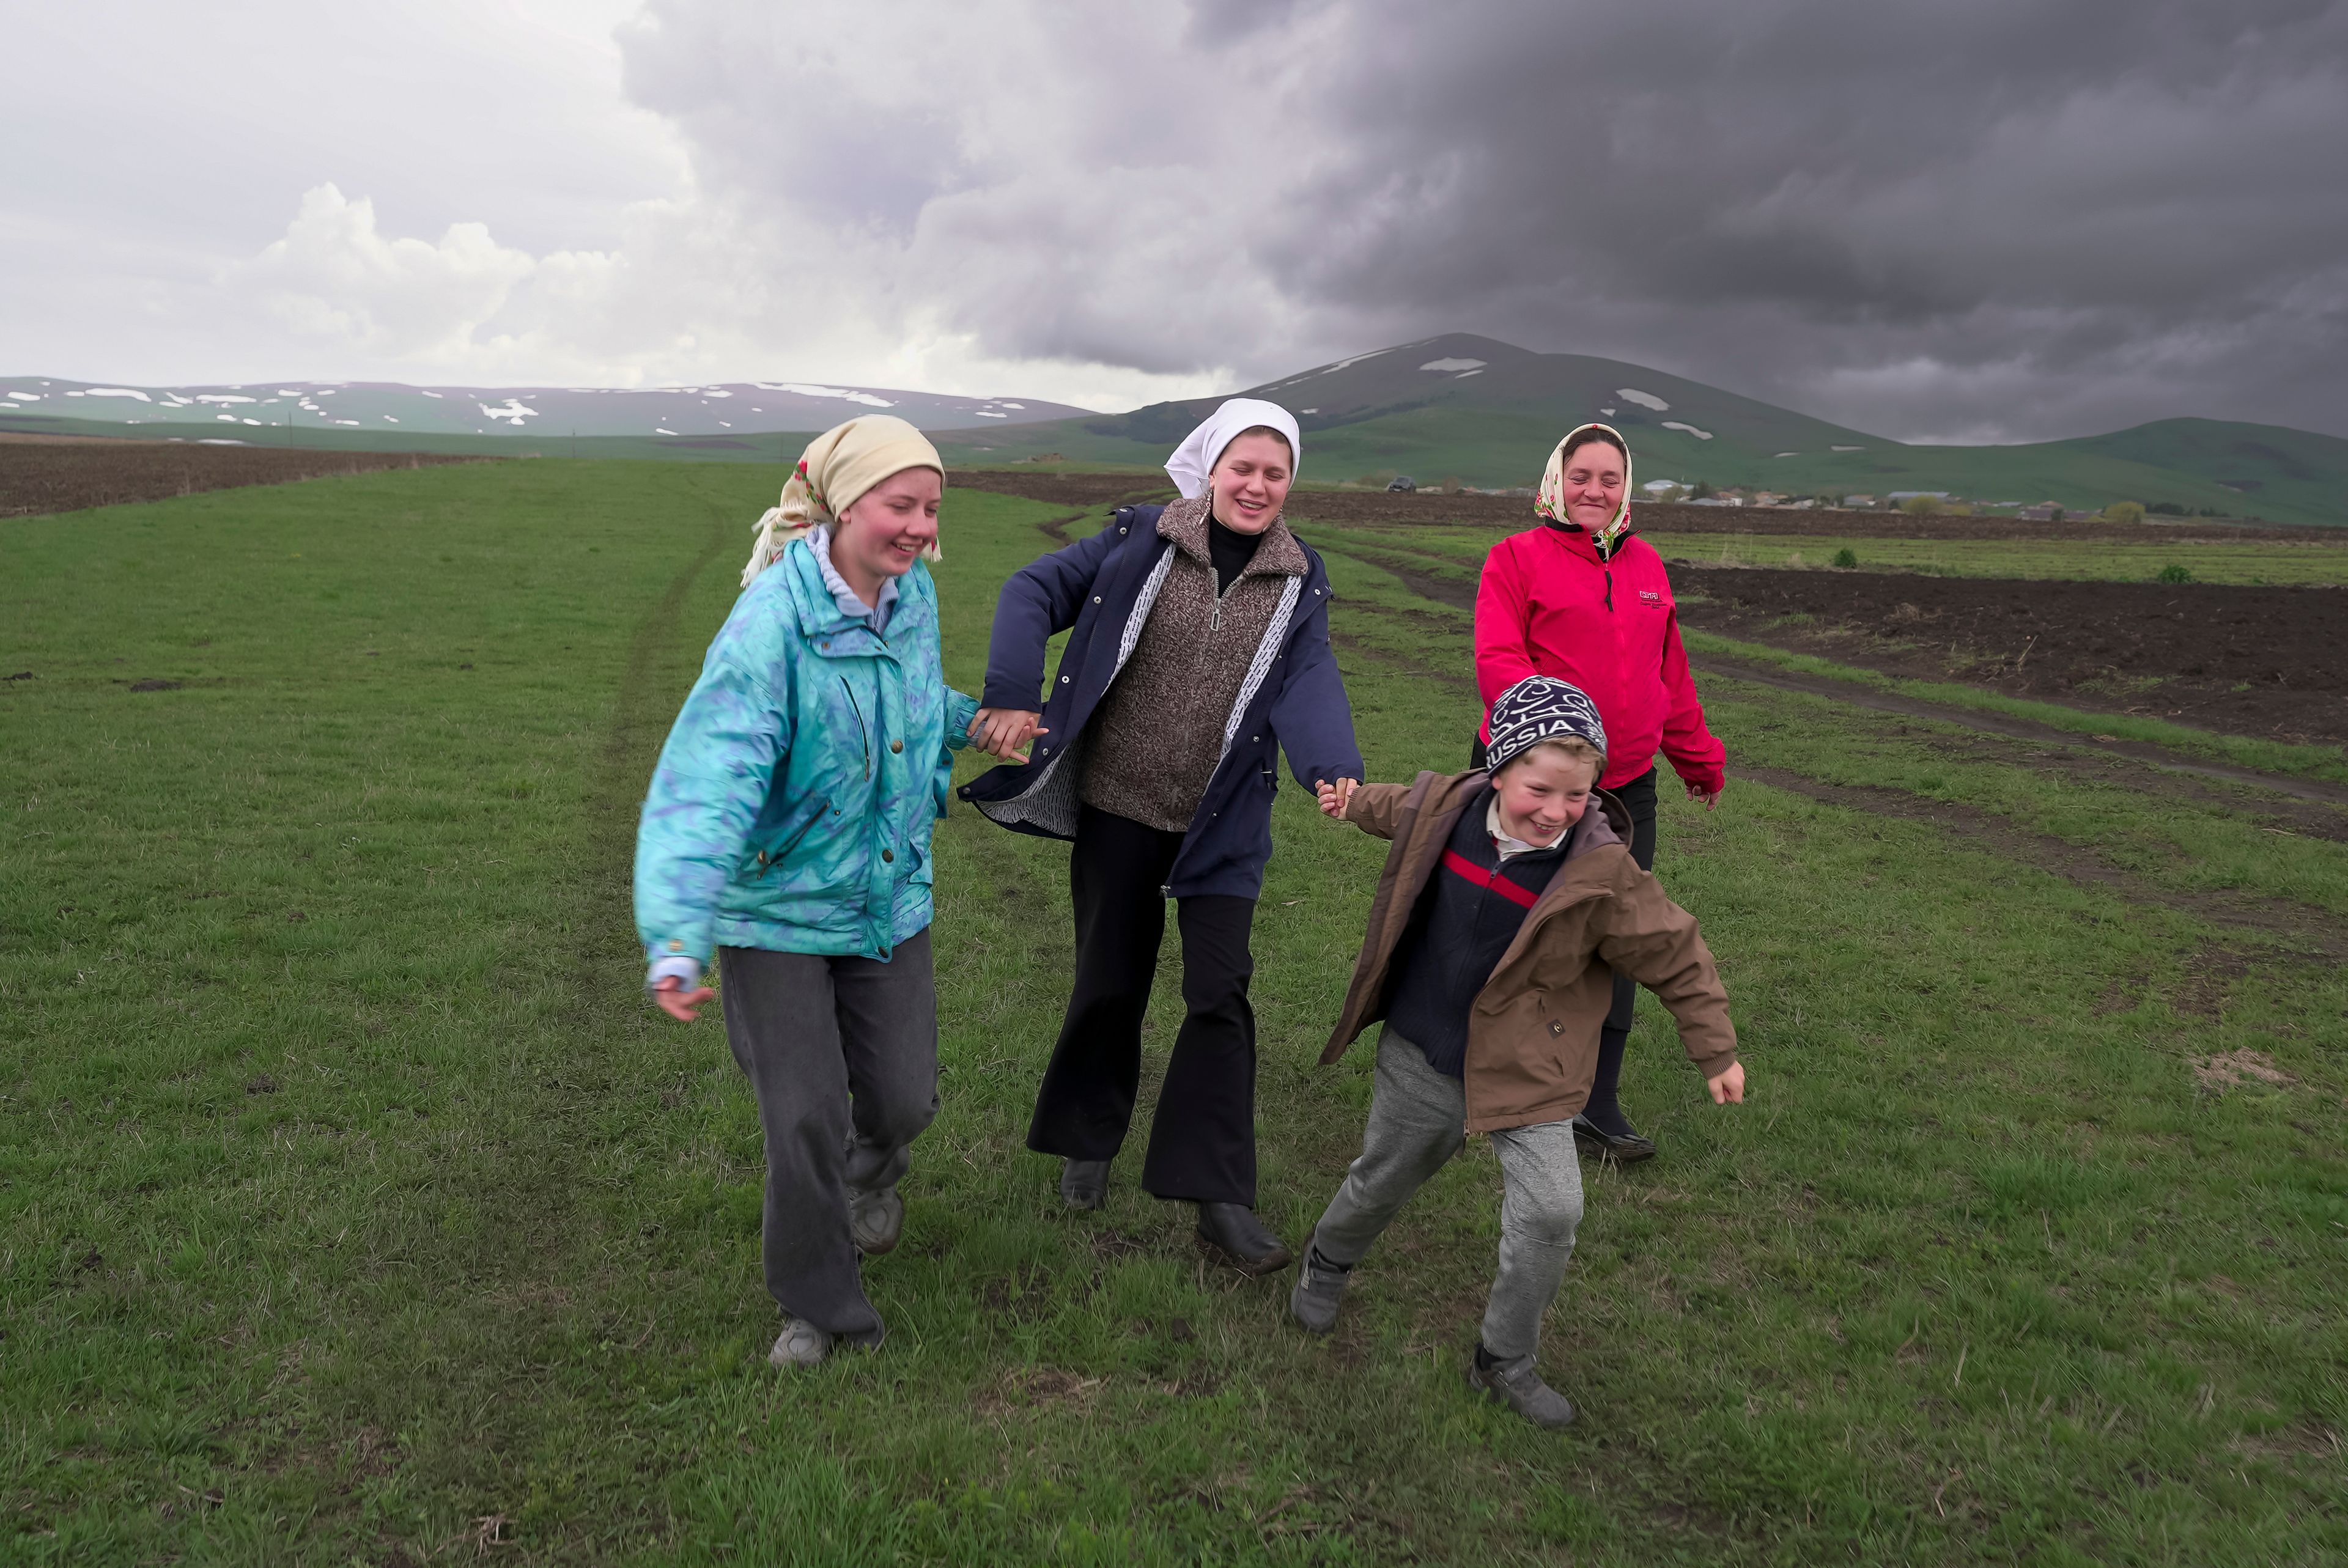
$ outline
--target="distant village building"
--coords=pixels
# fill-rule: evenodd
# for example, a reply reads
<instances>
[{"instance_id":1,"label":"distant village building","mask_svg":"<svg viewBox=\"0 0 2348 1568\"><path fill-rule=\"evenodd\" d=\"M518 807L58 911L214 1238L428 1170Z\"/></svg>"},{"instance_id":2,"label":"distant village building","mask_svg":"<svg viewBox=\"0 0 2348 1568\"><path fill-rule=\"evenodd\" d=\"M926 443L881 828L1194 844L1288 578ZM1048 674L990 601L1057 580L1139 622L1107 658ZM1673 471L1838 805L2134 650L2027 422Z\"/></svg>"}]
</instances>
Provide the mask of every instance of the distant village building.
<instances>
[{"instance_id":1,"label":"distant village building","mask_svg":"<svg viewBox=\"0 0 2348 1568\"><path fill-rule=\"evenodd\" d=\"M2065 513L2059 503L2050 501L2019 508L2015 517L2024 520L2044 522L2060 520Z\"/></svg>"},{"instance_id":2,"label":"distant village building","mask_svg":"<svg viewBox=\"0 0 2348 1568\"><path fill-rule=\"evenodd\" d=\"M1877 498L1869 494L1852 494L1844 496L1842 504L1847 508L1861 508L1871 507L1877 505Z\"/></svg>"},{"instance_id":3,"label":"distant village building","mask_svg":"<svg viewBox=\"0 0 2348 1568\"><path fill-rule=\"evenodd\" d=\"M1938 500L1948 500L1952 498L1952 493L1944 490L1912 490L1889 492L1887 497L1892 504L1897 505L1906 500L1921 497L1926 497Z\"/></svg>"}]
</instances>

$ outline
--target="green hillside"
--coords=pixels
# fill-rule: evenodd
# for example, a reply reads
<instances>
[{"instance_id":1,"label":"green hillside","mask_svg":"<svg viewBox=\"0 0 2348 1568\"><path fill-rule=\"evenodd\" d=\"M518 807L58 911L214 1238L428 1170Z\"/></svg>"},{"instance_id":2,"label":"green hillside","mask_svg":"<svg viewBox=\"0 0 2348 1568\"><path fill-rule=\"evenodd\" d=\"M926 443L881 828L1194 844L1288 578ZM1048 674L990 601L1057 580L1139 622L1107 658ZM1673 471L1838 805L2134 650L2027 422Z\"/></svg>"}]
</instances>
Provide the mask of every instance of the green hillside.
<instances>
[{"instance_id":1,"label":"green hillside","mask_svg":"<svg viewBox=\"0 0 2348 1568\"><path fill-rule=\"evenodd\" d=\"M2286 522L2348 524L2348 440L2278 427L2178 418L2102 436L2022 446L1968 447L1906 445L1624 362L1590 356L1536 354L1484 337L1448 333L1247 389L1297 411L1306 438L1305 482L1324 483L1406 473L1424 484L1452 478L1484 488L1533 484L1556 437L1575 423L1603 418L1632 440L1638 478L1763 487L1796 494L1943 490L1990 502L2055 501L2086 510L2123 499ZM1218 399L1158 404L1126 415L1070 419L937 436L951 461L983 466L1056 454L1072 464L1152 467Z\"/></svg>"}]
</instances>

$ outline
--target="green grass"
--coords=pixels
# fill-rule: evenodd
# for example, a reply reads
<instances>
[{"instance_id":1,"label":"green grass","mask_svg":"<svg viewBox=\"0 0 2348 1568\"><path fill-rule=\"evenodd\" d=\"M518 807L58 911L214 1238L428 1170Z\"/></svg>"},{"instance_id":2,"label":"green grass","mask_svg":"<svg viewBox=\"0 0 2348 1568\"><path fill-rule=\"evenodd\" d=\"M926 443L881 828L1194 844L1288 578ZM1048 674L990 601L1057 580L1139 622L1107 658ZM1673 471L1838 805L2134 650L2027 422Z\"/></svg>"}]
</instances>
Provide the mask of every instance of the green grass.
<instances>
[{"instance_id":1,"label":"green grass","mask_svg":"<svg viewBox=\"0 0 2348 1568\"><path fill-rule=\"evenodd\" d=\"M2319 1563L2345 1553L2348 990L2336 966L2043 867L2024 835L2057 835L2162 895L2289 900L2313 922L2348 919L2343 847L2107 784L2070 787L1923 727L1727 682L1707 694L1735 759L1970 806L2015 825L2013 849L1738 781L1715 815L1666 802L1662 869L1720 953L1752 1073L1751 1104L1712 1108L1648 1003L1625 1090L1665 1154L1627 1173L1591 1168L1590 1217L1544 1354L1585 1420L1554 1438L1468 1402L1458 1382L1497 1237L1498 1171L1480 1145L1431 1184L1367 1264L1333 1342L1283 1327L1284 1281L1242 1282L1208 1267L1123 1160L1107 1215L1066 1216L1020 1134L1066 982L1065 851L954 812L938 829L944 1114L917 1147L906 1246L869 1271L893 1336L884 1350L786 1378L762 1362L774 1316L757 1280L757 1122L716 1025L670 1026L644 1009L626 908L633 816L652 756L719 620L769 485L747 467L556 462L357 477L0 525L0 1561L756 1562ZM1369 1053L1317 1070L1383 846L1320 822L1286 789L1257 934L1264 1212L1298 1239L1358 1147ZM1464 616L1417 599L1364 551L1333 555L1344 662L1374 774L1458 765L1471 723ZM955 492L941 573L951 678L977 683L994 584L1045 545L1035 503ZM2290 1081L2201 1089L2197 1061L2259 1051Z\"/></svg>"}]
</instances>

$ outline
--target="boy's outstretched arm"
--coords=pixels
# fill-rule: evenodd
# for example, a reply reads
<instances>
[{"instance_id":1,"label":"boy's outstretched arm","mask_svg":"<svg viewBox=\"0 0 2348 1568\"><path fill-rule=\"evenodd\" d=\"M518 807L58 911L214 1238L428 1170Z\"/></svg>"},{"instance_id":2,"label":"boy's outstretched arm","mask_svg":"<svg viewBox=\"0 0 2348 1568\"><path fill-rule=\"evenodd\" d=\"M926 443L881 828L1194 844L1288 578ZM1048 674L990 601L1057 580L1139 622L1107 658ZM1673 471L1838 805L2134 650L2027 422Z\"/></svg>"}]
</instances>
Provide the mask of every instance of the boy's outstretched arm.
<instances>
[{"instance_id":1,"label":"boy's outstretched arm","mask_svg":"<svg viewBox=\"0 0 2348 1568\"><path fill-rule=\"evenodd\" d=\"M1350 822L1375 836L1391 840L1399 824L1402 805L1412 786L1384 784L1355 784L1349 780L1339 780L1336 784L1322 784L1319 793L1320 809L1335 820Z\"/></svg>"},{"instance_id":2,"label":"boy's outstretched arm","mask_svg":"<svg viewBox=\"0 0 2348 1568\"><path fill-rule=\"evenodd\" d=\"M1673 1015L1688 1056L1705 1079L1714 1103L1742 1103L1746 1076L1735 1054L1736 1042L1725 990L1694 917L1668 897L1653 874L1632 867L1612 898L1602 900L1592 922L1599 927L1598 954L1612 968L1648 987Z\"/></svg>"}]
</instances>

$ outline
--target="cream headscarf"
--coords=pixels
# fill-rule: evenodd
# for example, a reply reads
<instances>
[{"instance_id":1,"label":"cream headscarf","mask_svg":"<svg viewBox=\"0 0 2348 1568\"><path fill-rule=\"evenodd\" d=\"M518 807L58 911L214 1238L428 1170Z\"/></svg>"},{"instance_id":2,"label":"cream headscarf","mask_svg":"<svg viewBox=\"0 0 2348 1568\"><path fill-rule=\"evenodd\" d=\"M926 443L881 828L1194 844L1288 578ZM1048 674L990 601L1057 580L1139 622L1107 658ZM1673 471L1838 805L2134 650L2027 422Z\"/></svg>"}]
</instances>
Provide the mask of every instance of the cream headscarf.
<instances>
[{"instance_id":1,"label":"cream headscarf","mask_svg":"<svg viewBox=\"0 0 2348 1568\"><path fill-rule=\"evenodd\" d=\"M1632 489L1632 466L1626 443L1612 426L1593 422L1577 426L1558 444L1549 458L1533 508L1539 516L1574 528L1566 511L1563 477L1565 456L1577 438L1588 432L1603 432L1621 443L1624 463L1622 499L1612 518L1592 535L1601 559L1610 559L1622 537L1629 532Z\"/></svg>"},{"instance_id":2,"label":"cream headscarf","mask_svg":"<svg viewBox=\"0 0 2348 1568\"><path fill-rule=\"evenodd\" d=\"M1263 400L1239 398L1226 400L1182 442L1164 466L1184 498L1195 499L1206 494L1213 466L1231 440L1245 430L1262 425L1282 433L1290 446L1292 477L1301 463L1301 439L1295 417L1282 406Z\"/></svg>"},{"instance_id":3,"label":"cream headscarf","mask_svg":"<svg viewBox=\"0 0 2348 1568\"><path fill-rule=\"evenodd\" d=\"M745 589L789 546L814 528L832 526L839 515L881 481L907 468L927 466L944 476L943 464L933 446L911 424L895 416L877 415L855 418L827 431L811 441L782 491L778 506L768 509L755 526L756 543L740 579ZM923 559L933 561L942 558L934 542L923 551Z\"/></svg>"}]
</instances>

